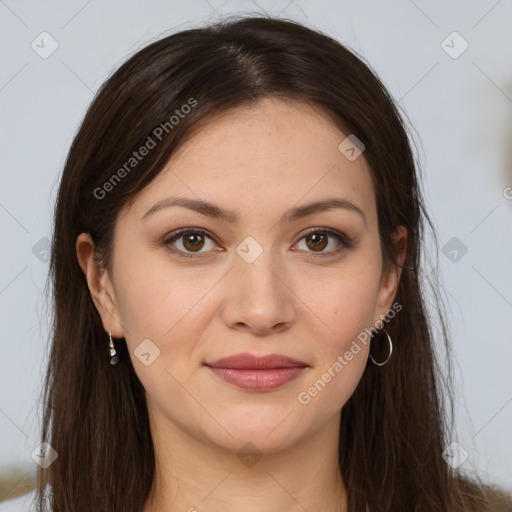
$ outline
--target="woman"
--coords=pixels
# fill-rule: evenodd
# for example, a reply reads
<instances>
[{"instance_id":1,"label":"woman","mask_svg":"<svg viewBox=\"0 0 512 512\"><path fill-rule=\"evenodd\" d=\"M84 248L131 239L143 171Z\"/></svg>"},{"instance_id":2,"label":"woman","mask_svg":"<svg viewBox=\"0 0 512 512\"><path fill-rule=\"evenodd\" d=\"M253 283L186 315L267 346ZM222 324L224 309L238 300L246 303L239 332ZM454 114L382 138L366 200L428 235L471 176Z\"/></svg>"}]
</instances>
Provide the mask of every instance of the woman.
<instances>
[{"instance_id":1,"label":"woman","mask_svg":"<svg viewBox=\"0 0 512 512\"><path fill-rule=\"evenodd\" d=\"M272 18L241 18L171 35L142 49L121 66L98 92L74 140L63 171L56 208L51 264L55 311L53 341L44 394L45 411L42 440L48 442L39 478L39 511L46 498L53 511L289 511L492 511L493 491L458 474L460 454L452 441L443 392L451 399L449 380L441 380L433 348L432 317L427 314L420 275L424 228L430 221L423 204L418 174L402 119L385 87L362 60L331 38L296 23ZM437 306L445 346L449 350L441 302Z\"/></svg>"}]
</instances>

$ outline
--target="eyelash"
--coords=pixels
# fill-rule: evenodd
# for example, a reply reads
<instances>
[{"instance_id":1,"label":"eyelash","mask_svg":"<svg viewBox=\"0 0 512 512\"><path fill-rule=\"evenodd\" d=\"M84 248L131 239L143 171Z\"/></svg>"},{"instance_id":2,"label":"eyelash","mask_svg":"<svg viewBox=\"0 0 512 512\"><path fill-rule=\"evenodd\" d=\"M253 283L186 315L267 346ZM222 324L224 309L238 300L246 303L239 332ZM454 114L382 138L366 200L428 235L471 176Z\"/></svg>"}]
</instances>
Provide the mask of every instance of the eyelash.
<instances>
[{"instance_id":1,"label":"eyelash","mask_svg":"<svg viewBox=\"0 0 512 512\"><path fill-rule=\"evenodd\" d=\"M350 249L353 245L349 238L345 235L330 228L309 228L302 236L297 243L309 235L317 233L328 235L332 237L337 238L340 243L340 247L327 253L320 253L316 254L312 253L311 258L335 256L346 249ZM215 241L215 239L206 231L200 228L192 228L183 228L171 234L171 236L163 241L163 245L172 253L184 258L200 258L202 253L187 253L181 250L170 247L172 243L187 234L201 234Z\"/></svg>"}]
</instances>

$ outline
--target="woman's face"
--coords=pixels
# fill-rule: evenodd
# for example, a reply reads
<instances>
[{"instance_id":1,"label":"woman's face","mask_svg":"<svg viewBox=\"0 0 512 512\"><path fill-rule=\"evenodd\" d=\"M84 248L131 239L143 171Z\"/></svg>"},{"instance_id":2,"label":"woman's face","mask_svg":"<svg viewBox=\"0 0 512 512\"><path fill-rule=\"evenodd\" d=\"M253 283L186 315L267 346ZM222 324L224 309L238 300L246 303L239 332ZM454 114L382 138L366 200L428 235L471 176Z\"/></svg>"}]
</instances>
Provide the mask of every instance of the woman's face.
<instances>
[{"instance_id":1,"label":"woman's face","mask_svg":"<svg viewBox=\"0 0 512 512\"><path fill-rule=\"evenodd\" d=\"M162 428L179 429L197 440L235 451L250 442L263 452L287 448L340 418L339 413L359 382L368 358L369 345L359 341L364 330L373 326L391 309L400 272L383 275L374 190L364 153L354 159L355 152L342 152L339 147L349 134L341 133L323 113L301 102L267 99L253 107L234 109L208 122L177 151L163 171L137 197L134 203L123 211L116 225L111 275L104 274L104 289L97 295L104 327L116 338L125 337L135 371L145 389L151 420ZM264 356L277 353L302 362L305 368L292 370L213 370L205 364L240 353ZM154 209L155 204L170 198L209 203L208 207L171 206ZM323 208L308 205L334 200L355 206ZM356 341L361 350L345 358ZM191 232L171 238L183 227ZM278 385L284 374L294 378ZM232 375L240 383L224 380Z\"/></svg>"}]
</instances>

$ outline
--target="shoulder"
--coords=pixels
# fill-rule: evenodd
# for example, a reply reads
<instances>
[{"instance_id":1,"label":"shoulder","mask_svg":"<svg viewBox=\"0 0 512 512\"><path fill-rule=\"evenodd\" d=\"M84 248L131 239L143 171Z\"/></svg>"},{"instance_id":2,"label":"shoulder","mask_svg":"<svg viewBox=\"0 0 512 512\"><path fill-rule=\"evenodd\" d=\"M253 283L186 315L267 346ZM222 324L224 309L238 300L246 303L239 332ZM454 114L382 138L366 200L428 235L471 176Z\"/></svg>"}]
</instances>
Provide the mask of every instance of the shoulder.
<instances>
[{"instance_id":1,"label":"shoulder","mask_svg":"<svg viewBox=\"0 0 512 512\"><path fill-rule=\"evenodd\" d=\"M37 494L36 489L30 492L16 498L6 501L0 502L0 512L31 512L33 509L33 504Z\"/></svg>"}]
</instances>

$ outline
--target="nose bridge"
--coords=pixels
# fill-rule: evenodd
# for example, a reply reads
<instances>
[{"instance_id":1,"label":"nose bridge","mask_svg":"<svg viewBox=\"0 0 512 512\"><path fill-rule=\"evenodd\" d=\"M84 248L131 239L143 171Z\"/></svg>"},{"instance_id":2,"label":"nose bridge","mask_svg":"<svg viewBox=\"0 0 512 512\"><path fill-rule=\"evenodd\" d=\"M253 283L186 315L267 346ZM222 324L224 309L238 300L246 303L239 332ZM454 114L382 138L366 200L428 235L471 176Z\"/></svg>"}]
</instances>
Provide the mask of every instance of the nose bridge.
<instances>
[{"instance_id":1,"label":"nose bridge","mask_svg":"<svg viewBox=\"0 0 512 512\"><path fill-rule=\"evenodd\" d=\"M293 294L286 284L286 278L283 265L281 265L272 249L264 246L251 237L247 237L237 248L233 271L231 276L233 293L229 294L230 298L224 309L224 320L231 325L242 323L253 330L263 332L273 328L277 324L286 325L294 318Z\"/></svg>"},{"instance_id":2,"label":"nose bridge","mask_svg":"<svg viewBox=\"0 0 512 512\"><path fill-rule=\"evenodd\" d=\"M268 241L269 237L265 246L250 235L240 243L236 250L237 256L235 265L237 277L244 283L243 289L254 292L275 293L279 294L282 287L282 277L278 274L284 271L279 262L275 252Z\"/></svg>"}]
</instances>

